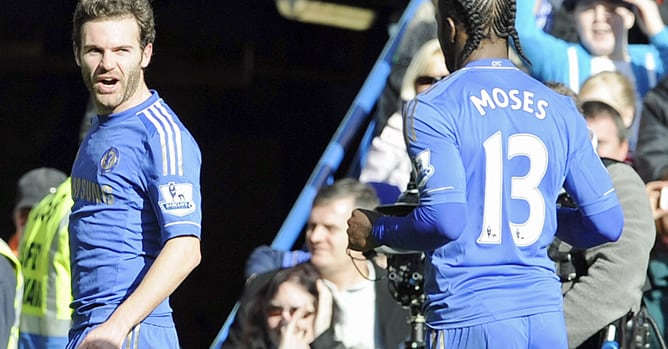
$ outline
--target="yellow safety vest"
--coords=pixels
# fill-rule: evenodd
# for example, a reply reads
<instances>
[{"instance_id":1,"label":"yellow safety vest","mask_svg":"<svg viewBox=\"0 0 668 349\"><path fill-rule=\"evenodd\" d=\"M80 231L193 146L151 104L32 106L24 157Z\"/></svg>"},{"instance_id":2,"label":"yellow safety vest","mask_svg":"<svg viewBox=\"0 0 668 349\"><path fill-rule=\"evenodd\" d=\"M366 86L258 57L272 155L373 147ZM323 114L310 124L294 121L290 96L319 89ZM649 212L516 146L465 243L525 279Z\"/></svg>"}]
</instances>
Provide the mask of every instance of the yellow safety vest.
<instances>
[{"instance_id":1,"label":"yellow safety vest","mask_svg":"<svg viewBox=\"0 0 668 349\"><path fill-rule=\"evenodd\" d=\"M71 317L72 311L69 306L72 300L70 258L68 228L70 210L73 204L71 196L71 179L69 178L60 185L55 192L47 196L31 210L21 241L19 251L19 256L23 269L25 281L25 287L23 299L20 330L22 334L32 334L49 337L67 337L71 324Z\"/></svg>"},{"instance_id":2,"label":"yellow safety vest","mask_svg":"<svg viewBox=\"0 0 668 349\"><path fill-rule=\"evenodd\" d=\"M7 349L14 349L18 348L19 324L21 313L21 302L23 290L23 279L21 269L21 265L11 249L4 240L0 239L0 256L3 256L7 258L13 266L16 274L16 293L14 303L15 313L15 320L10 330L9 340L7 344Z\"/></svg>"}]
</instances>

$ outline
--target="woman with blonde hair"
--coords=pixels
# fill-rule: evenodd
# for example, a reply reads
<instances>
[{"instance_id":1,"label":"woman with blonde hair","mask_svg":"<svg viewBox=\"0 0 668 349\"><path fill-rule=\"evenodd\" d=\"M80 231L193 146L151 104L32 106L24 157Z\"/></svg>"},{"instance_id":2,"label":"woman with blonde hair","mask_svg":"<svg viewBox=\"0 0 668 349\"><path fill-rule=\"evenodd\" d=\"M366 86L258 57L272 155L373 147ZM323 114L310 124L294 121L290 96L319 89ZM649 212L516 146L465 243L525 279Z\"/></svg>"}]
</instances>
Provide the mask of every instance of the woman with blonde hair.
<instances>
[{"instance_id":1,"label":"woman with blonde hair","mask_svg":"<svg viewBox=\"0 0 668 349\"><path fill-rule=\"evenodd\" d=\"M634 152L637 141L639 121L640 100L637 96L636 90L631 80L619 71L605 71L593 75L586 79L580 88L578 96L580 103L591 101L596 101L603 102L611 106L618 111L622 118L624 125L628 129L629 152Z\"/></svg>"},{"instance_id":2,"label":"woman with blonde hair","mask_svg":"<svg viewBox=\"0 0 668 349\"><path fill-rule=\"evenodd\" d=\"M381 182L393 185L404 191L410 179L411 163L407 154L405 142L403 136L403 125L402 110L405 103L413 99L419 93L423 92L436 82L450 74L445 64L444 54L437 39L433 39L423 44L411 61L402 80L398 109L388 120L387 124L373 140L359 178L363 182Z\"/></svg>"}]
</instances>

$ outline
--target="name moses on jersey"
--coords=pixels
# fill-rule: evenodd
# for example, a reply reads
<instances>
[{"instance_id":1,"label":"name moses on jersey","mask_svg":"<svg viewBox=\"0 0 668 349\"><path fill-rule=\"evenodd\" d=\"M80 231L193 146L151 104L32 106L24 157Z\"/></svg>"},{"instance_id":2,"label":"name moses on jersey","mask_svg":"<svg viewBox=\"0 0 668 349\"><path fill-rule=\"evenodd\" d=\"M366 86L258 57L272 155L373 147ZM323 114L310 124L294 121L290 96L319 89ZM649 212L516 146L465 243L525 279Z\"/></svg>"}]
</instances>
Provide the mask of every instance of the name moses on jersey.
<instances>
[{"instance_id":1,"label":"name moses on jersey","mask_svg":"<svg viewBox=\"0 0 668 349\"><path fill-rule=\"evenodd\" d=\"M481 89L478 97L474 95L468 97L482 117L486 114L486 109L507 108L515 110L522 110L533 115L540 120L546 118L546 109L548 102L542 99L534 100L534 93L529 91L522 91L515 89L507 91L500 88L493 88L490 93L487 89Z\"/></svg>"}]
</instances>

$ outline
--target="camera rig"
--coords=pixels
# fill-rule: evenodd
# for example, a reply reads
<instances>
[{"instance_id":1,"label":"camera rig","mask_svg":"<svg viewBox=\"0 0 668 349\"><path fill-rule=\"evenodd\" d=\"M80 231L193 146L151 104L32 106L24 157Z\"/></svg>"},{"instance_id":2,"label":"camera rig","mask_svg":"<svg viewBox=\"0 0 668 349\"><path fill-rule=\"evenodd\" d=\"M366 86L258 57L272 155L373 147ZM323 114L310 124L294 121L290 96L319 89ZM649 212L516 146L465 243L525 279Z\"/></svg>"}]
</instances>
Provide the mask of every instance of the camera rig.
<instances>
[{"instance_id":1,"label":"camera rig","mask_svg":"<svg viewBox=\"0 0 668 349\"><path fill-rule=\"evenodd\" d=\"M424 276L425 254L419 251L393 249L386 246L381 246L375 249L375 253L381 253L387 255L387 269L388 289L395 300L410 311L411 336L405 343L405 348L418 349L425 349L425 319L423 311L423 306L426 296L424 292ZM418 194L417 189L411 181L407 191L403 193L396 203L377 207L376 211L384 214L396 216L404 216L411 212L418 204Z\"/></svg>"}]
</instances>

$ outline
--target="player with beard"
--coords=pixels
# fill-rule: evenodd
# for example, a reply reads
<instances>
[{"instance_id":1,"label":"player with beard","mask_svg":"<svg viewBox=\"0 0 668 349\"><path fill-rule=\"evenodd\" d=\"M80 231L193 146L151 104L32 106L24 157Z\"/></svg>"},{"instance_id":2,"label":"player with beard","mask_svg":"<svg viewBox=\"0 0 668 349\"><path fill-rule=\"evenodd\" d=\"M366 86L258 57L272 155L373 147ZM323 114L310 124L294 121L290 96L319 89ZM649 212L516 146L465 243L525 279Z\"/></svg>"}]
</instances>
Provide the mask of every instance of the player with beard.
<instances>
[{"instance_id":1,"label":"player with beard","mask_svg":"<svg viewBox=\"0 0 668 349\"><path fill-rule=\"evenodd\" d=\"M80 0L76 7L73 18L73 39L75 60L81 71L83 80L95 102L98 115L81 145L72 168L72 196L74 201L69 225L72 267L73 323L67 348L118 348L122 347L155 348L180 348L168 297L200 262L201 209L200 177L201 157L198 145L176 115L154 90L149 90L144 79L144 72L151 60L155 35L153 12L148 0Z\"/></svg>"}]
</instances>

